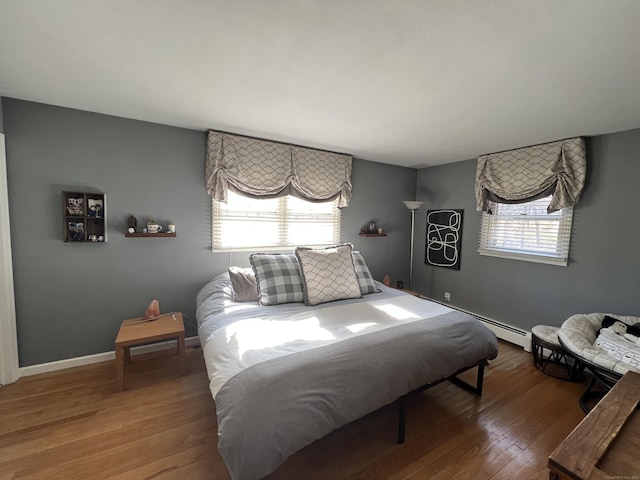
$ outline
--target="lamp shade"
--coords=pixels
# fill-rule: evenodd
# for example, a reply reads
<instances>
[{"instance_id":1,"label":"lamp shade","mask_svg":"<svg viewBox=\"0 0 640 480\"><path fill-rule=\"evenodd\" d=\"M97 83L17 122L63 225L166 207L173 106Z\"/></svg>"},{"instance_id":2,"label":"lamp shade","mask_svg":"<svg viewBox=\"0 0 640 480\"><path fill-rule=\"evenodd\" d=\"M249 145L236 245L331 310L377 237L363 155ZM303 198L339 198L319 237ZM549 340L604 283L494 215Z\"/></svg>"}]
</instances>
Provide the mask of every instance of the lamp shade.
<instances>
[{"instance_id":1,"label":"lamp shade","mask_svg":"<svg viewBox=\"0 0 640 480\"><path fill-rule=\"evenodd\" d=\"M416 210L420 208L424 203L425 202L415 201L403 201L403 202L408 209L411 210Z\"/></svg>"}]
</instances>

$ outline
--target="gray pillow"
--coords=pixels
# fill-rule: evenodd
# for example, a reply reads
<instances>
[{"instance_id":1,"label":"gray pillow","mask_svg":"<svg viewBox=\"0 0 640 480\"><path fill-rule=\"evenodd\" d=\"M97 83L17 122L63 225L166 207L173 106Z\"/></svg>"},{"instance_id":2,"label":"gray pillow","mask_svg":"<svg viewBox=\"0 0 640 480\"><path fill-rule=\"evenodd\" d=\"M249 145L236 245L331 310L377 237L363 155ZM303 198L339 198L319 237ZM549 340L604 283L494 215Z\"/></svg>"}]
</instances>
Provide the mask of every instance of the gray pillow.
<instances>
[{"instance_id":1,"label":"gray pillow","mask_svg":"<svg viewBox=\"0 0 640 480\"><path fill-rule=\"evenodd\" d=\"M364 295L382 291L377 288L375 281L370 272L361 253L357 250L352 252L355 271L356 275L361 292Z\"/></svg>"},{"instance_id":2,"label":"gray pillow","mask_svg":"<svg viewBox=\"0 0 640 480\"><path fill-rule=\"evenodd\" d=\"M315 305L336 300L362 297L356 275L352 255L352 248L350 244L346 244L320 249L315 249L300 247L296 248L295 253L298 259L302 273L304 285L304 300L306 305Z\"/></svg>"},{"instance_id":3,"label":"gray pillow","mask_svg":"<svg viewBox=\"0 0 640 480\"><path fill-rule=\"evenodd\" d=\"M234 297L234 301L238 302L257 301L258 297L256 278L255 274L252 268L229 267L228 271L232 286Z\"/></svg>"},{"instance_id":4,"label":"gray pillow","mask_svg":"<svg viewBox=\"0 0 640 480\"><path fill-rule=\"evenodd\" d=\"M256 276L258 295L258 300L261 305L273 305L287 303L303 302L303 284L298 262L294 254L267 254L259 253L250 255L250 261Z\"/></svg>"}]
</instances>

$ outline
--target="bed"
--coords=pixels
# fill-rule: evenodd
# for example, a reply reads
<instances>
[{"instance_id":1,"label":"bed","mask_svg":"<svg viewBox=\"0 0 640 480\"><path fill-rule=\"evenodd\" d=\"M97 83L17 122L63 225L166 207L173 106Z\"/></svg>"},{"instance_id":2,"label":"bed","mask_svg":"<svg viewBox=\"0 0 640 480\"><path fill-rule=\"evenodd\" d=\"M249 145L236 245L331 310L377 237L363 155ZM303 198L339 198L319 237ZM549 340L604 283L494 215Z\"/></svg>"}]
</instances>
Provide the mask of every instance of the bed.
<instances>
[{"instance_id":1,"label":"bed","mask_svg":"<svg viewBox=\"0 0 640 480\"><path fill-rule=\"evenodd\" d=\"M497 338L482 323L469 315L376 283L378 292L353 299L335 301L314 306L297 303L263 306L256 302L235 302L228 272L208 282L197 295L197 312L198 330L216 409L218 425L218 448L234 480L252 480L262 478L272 472L296 451L342 426L399 399L409 393L475 366L482 366L497 356Z\"/></svg>"}]
</instances>

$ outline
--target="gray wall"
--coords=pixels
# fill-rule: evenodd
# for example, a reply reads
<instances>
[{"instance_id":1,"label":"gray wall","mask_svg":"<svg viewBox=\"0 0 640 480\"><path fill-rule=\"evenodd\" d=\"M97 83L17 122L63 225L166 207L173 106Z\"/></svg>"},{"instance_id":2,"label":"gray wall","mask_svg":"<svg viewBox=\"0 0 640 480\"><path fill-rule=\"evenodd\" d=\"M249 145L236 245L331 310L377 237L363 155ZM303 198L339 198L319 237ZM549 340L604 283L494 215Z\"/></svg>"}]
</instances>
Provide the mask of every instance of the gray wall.
<instances>
[{"instance_id":1,"label":"gray wall","mask_svg":"<svg viewBox=\"0 0 640 480\"><path fill-rule=\"evenodd\" d=\"M414 264L414 288L429 297L442 300L445 291L451 292L452 304L499 321L528 330L536 324L559 325L571 314L585 312L607 312L640 316L640 255L637 248L640 229L638 206L638 180L640 176L640 163L637 158L640 147L640 129L587 139L588 179L581 201L574 209L572 240L568 268L521 261L481 256L477 252L481 214L475 211L474 188L476 161L472 160L419 170L418 175L418 199L425 201L417 222L416 251L420 252ZM457 271L425 265L424 258L426 227L426 210L435 208L464 208L463 239L461 269Z\"/></svg>"},{"instance_id":2,"label":"gray wall","mask_svg":"<svg viewBox=\"0 0 640 480\"><path fill-rule=\"evenodd\" d=\"M120 320L141 315L150 300L157 297L163 311L181 311L194 320L195 294L209 279L225 270L230 264L248 265L247 254L211 253L210 201L204 187L205 132L172 127L5 98L2 104L7 153L10 211L20 365L25 366L113 350L113 343ZM343 241L350 241L363 252L374 275L380 279L386 272L399 279L408 277L409 214L401 201L415 198L416 170L379 164L362 160L353 160L353 198L350 206L343 211ZM62 242L61 194L63 190L96 191L107 193L108 242L104 244L76 244ZM177 238L125 238L126 219L132 213L141 221L150 217L164 223L169 219L176 221ZM360 238L359 227L374 219L390 232L387 238ZM187 336L195 335L195 330L188 327Z\"/></svg>"},{"instance_id":3,"label":"gray wall","mask_svg":"<svg viewBox=\"0 0 640 480\"><path fill-rule=\"evenodd\" d=\"M4 133L4 127L3 118L2 105L3 97L0 97L0 134L3 133Z\"/></svg>"}]
</instances>

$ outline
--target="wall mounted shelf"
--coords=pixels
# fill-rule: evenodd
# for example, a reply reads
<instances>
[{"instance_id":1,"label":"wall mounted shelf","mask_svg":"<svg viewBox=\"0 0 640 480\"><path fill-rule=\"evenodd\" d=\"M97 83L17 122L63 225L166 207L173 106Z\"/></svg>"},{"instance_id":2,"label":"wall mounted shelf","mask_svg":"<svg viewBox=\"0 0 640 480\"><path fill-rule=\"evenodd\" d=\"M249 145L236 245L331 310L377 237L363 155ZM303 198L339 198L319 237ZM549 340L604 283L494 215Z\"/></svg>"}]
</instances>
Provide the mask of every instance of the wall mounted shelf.
<instances>
[{"instance_id":1,"label":"wall mounted shelf","mask_svg":"<svg viewBox=\"0 0 640 480\"><path fill-rule=\"evenodd\" d=\"M169 237L176 237L176 233L165 232L155 233L127 233L129 232L125 233L125 237L134 238L138 238L161 237L166 238Z\"/></svg>"},{"instance_id":2,"label":"wall mounted shelf","mask_svg":"<svg viewBox=\"0 0 640 480\"><path fill-rule=\"evenodd\" d=\"M378 234L377 233L375 234L359 233L359 236L366 237L386 237L387 235L386 233Z\"/></svg>"},{"instance_id":3,"label":"wall mounted shelf","mask_svg":"<svg viewBox=\"0 0 640 480\"><path fill-rule=\"evenodd\" d=\"M63 222L63 241L73 243L105 243L107 240L106 211L106 195L102 193L74 192L62 191L62 198Z\"/></svg>"}]
</instances>

